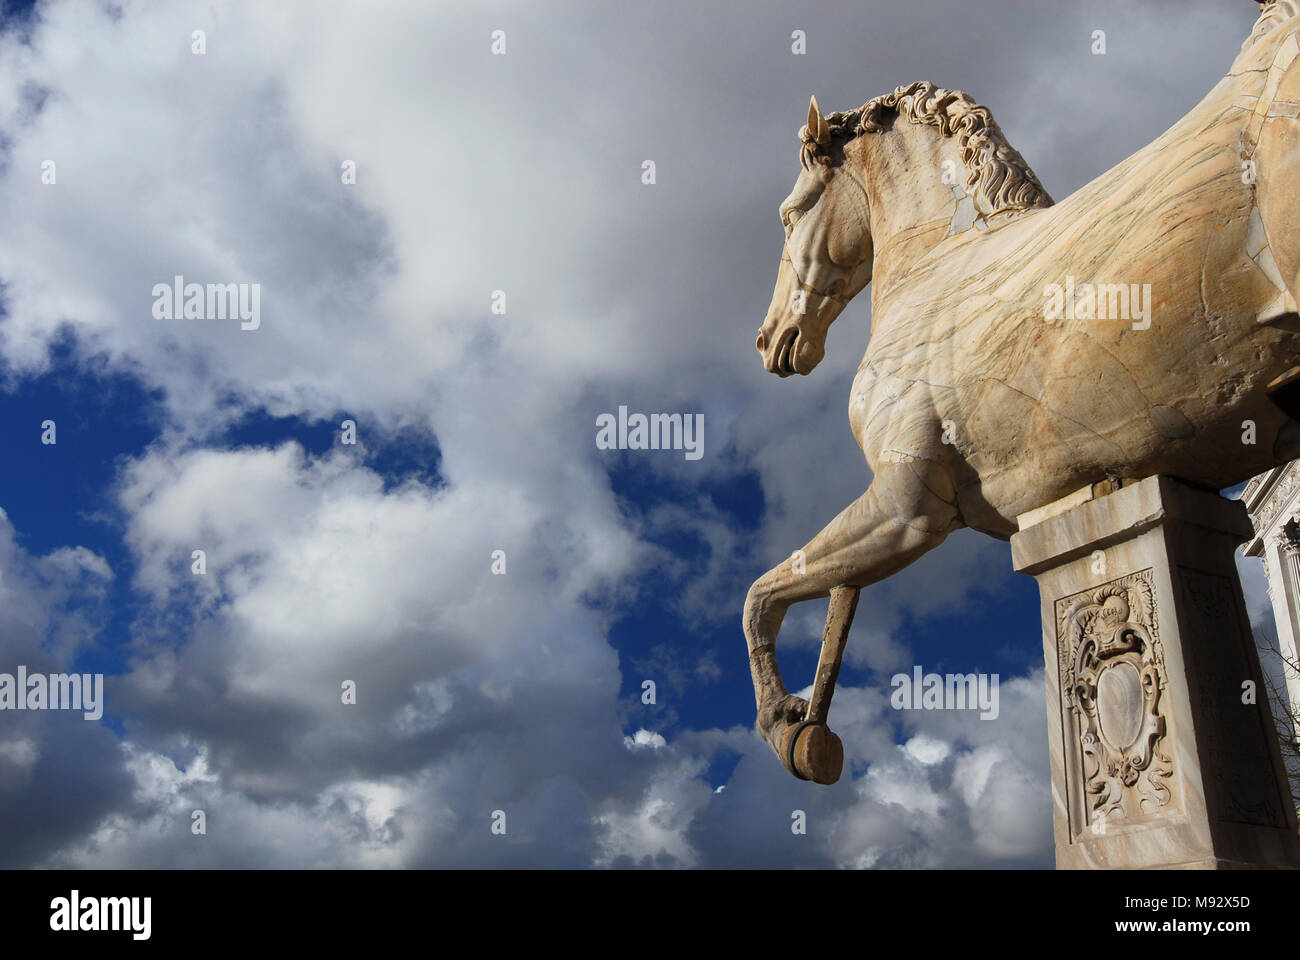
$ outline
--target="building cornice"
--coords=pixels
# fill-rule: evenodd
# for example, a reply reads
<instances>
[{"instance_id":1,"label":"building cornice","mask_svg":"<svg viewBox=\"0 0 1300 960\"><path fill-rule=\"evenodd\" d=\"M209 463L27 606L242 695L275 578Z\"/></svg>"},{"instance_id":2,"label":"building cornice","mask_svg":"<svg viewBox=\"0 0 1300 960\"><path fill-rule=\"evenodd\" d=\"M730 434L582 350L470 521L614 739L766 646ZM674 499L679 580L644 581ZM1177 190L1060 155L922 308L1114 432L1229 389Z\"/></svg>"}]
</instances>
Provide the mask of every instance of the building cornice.
<instances>
[{"instance_id":1,"label":"building cornice","mask_svg":"<svg viewBox=\"0 0 1300 960\"><path fill-rule=\"evenodd\" d=\"M1256 536L1242 549L1245 556L1262 556L1264 549L1264 541L1276 520L1284 513L1300 492L1300 461L1294 461L1283 466L1272 469L1251 479L1243 490L1240 498L1254 522Z\"/></svg>"}]
</instances>

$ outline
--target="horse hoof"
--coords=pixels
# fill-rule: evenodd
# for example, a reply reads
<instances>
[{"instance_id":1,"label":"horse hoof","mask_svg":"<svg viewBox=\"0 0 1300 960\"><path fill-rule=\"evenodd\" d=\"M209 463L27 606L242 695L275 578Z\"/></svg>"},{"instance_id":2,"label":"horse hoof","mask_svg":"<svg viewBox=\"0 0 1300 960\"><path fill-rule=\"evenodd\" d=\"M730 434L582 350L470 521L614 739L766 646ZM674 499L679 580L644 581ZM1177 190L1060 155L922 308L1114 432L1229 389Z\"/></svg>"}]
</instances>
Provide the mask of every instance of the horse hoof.
<instances>
[{"instance_id":1,"label":"horse hoof","mask_svg":"<svg viewBox=\"0 0 1300 960\"><path fill-rule=\"evenodd\" d=\"M825 785L835 784L840 777L843 765L843 745L839 737L823 724L804 721L789 727L783 738L782 758L785 765L796 777Z\"/></svg>"}]
</instances>

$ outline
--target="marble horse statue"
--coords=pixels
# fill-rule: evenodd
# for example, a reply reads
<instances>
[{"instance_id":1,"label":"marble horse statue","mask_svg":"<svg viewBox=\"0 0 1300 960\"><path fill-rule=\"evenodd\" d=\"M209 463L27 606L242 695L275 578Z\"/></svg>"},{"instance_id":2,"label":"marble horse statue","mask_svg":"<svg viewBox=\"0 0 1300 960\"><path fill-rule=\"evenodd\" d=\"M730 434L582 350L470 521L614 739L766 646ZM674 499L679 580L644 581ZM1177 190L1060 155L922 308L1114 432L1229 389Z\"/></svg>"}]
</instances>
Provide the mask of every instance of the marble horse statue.
<instances>
[{"instance_id":1,"label":"marble horse statue","mask_svg":"<svg viewBox=\"0 0 1300 960\"><path fill-rule=\"evenodd\" d=\"M824 354L828 329L852 299L871 284L871 340L849 390L848 421L873 475L870 485L803 547L799 563L786 561L756 579L742 613L761 734L796 777L833 783L842 768L842 746L825 721L858 589L893 575L964 526L1006 540L1017 528L1017 517L1095 481L1163 474L1218 491L1300 455L1300 260L1300 11L1297 0L1269 0L1229 72L1196 107L1153 142L1060 202L1054 202L986 109L965 94L920 81L869 101L857 109L823 115L814 97L799 137L801 172L779 211L786 236L773 298L755 343L766 370L780 377L812 374ZM787 693L774 652L778 631L791 604L831 595L827 634L810 702Z\"/></svg>"}]
</instances>

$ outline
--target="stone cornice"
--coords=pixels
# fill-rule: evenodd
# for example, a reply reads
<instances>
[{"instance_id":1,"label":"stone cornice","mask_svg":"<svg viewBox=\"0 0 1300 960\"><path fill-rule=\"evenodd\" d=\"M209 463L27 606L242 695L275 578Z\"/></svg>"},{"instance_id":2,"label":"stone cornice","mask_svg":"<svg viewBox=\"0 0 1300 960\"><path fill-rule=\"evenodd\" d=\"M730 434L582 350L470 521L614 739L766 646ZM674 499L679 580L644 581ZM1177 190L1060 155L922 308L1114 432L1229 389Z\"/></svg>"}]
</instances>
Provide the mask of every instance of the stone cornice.
<instances>
[{"instance_id":1,"label":"stone cornice","mask_svg":"<svg viewBox=\"0 0 1300 960\"><path fill-rule=\"evenodd\" d=\"M1241 500L1253 518L1256 535L1246 546L1243 551L1246 556L1261 556L1264 548L1264 539L1276 521L1291 504L1300 490L1300 460L1284 465L1257 476L1248 482L1241 496Z\"/></svg>"}]
</instances>

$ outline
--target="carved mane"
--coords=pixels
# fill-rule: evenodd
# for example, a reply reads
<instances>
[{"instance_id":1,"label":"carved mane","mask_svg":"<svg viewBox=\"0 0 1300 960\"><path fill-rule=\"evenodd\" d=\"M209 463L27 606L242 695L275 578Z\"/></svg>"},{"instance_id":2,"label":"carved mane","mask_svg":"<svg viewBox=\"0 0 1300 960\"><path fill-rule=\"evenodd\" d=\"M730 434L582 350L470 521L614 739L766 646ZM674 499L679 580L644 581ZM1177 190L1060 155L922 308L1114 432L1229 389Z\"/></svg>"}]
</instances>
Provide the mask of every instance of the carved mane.
<instances>
[{"instance_id":1,"label":"carved mane","mask_svg":"<svg viewBox=\"0 0 1300 960\"><path fill-rule=\"evenodd\" d=\"M1005 211L1015 211L1052 206L1053 202L1023 158L1008 142L989 111L963 92L939 88L926 81L920 81L868 101L855 111L830 113L825 119L830 129L831 142L843 144L865 133L875 133L885 129L884 116L889 111L914 123L937 127L943 137L959 137L962 161L967 173L966 190L973 196L977 209L986 217ZM830 164L829 144L818 144L805 125L800 131L802 165L807 169L814 163Z\"/></svg>"}]
</instances>

